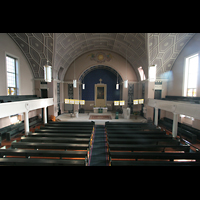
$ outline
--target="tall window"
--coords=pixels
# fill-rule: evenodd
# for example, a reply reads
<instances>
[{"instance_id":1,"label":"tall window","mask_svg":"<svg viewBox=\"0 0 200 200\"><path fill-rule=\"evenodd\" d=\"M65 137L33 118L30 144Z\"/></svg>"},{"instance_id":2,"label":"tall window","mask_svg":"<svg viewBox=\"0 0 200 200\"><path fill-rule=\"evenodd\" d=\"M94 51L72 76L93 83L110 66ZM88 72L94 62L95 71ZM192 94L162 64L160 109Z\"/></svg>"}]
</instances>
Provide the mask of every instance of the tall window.
<instances>
[{"instance_id":1,"label":"tall window","mask_svg":"<svg viewBox=\"0 0 200 200\"><path fill-rule=\"evenodd\" d=\"M185 79L184 96L195 97L196 97L197 85L198 66L198 59L199 55L198 54L194 54L196 55L191 56L187 58L186 57Z\"/></svg>"},{"instance_id":2,"label":"tall window","mask_svg":"<svg viewBox=\"0 0 200 200\"><path fill-rule=\"evenodd\" d=\"M144 75L144 70L143 70L141 65L138 69L140 75L141 81L146 80L145 73Z\"/></svg>"},{"instance_id":3,"label":"tall window","mask_svg":"<svg viewBox=\"0 0 200 200\"><path fill-rule=\"evenodd\" d=\"M17 95L18 93L18 74L17 59L7 55L6 57L7 73L7 94L10 95Z\"/></svg>"}]
</instances>

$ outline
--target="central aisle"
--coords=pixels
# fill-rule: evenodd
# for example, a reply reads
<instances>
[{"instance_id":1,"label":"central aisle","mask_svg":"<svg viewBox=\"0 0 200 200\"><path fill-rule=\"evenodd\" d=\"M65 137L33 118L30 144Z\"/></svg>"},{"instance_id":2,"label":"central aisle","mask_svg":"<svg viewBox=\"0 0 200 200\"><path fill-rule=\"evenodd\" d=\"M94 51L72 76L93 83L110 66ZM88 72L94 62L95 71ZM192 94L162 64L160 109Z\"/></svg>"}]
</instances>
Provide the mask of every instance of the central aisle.
<instances>
[{"instance_id":1,"label":"central aisle","mask_svg":"<svg viewBox=\"0 0 200 200\"><path fill-rule=\"evenodd\" d=\"M105 126L103 125L96 125L94 134L93 141L91 148L91 156L88 167L89 166L108 166L109 162L108 160L107 145L105 129Z\"/></svg>"}]
</instances>

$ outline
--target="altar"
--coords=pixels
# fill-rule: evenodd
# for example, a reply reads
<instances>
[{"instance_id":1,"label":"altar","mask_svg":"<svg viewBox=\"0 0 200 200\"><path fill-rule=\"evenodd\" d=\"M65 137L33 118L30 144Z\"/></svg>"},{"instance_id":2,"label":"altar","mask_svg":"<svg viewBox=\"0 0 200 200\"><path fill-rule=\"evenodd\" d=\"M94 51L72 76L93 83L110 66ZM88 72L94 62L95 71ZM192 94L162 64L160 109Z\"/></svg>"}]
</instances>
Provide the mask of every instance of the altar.
<instances>
[{"instance_id":1,"label":"altar","mask_svg":"<svg viewBox=\"0 0 200 200\"><path fill-rule=\"evenodd\" d=\"M95 113L107 113L108 108L106 107L93 107L94 114Z\"/></svg>"}]
</instances>

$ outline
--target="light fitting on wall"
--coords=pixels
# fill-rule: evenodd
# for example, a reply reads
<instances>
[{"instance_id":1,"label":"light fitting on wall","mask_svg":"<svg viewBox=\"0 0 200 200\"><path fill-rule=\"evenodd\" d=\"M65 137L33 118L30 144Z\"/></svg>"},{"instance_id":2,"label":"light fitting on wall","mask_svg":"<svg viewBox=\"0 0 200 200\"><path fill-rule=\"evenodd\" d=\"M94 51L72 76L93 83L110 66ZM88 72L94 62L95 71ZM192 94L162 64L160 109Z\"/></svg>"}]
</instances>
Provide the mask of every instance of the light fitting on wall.
<instances>
[{"instance_id":1,"label":"light fitting on wall","mask_svg":"<svg viewBox=\"0 0 200 200\"><path fill-rule=\"evenodd\" d=\"M144 104L144 99L134 99L133 101L133 105Z\"/></svg>"},{"instance_id":2,"label":"light fitting on wall","mask_svg":"<svg viewBox=\"0 0 200 200\"><path fill-rule=\"evenodd\" d=\"M48 63L49 62L48 57L48 41L47 44L47 48L46 46L47 55L47 64L43 66L44 68L44 78L45 82L51 82L52 72L52 65L51 67Z\"/></svg>"}]
</instances>

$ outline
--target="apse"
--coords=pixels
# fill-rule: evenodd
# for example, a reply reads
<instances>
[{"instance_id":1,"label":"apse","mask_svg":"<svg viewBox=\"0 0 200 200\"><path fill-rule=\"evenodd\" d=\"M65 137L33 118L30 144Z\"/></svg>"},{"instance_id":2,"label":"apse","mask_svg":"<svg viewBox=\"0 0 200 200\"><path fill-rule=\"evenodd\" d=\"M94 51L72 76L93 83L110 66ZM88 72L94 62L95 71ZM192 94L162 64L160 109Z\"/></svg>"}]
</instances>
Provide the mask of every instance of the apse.
<instances>
[{"instance_id":1,"label":"apse","mask_svg":"<svg viewBox=\"0 0 200 200\"><path fill-rule=\"evenodd\" d=\"M107 84L107 101L121 100L120 99L120 87L119 90L116 90L117 76L117 75L107 69L99 68L100 69L95 69L86 74L82 81L82 83L85 83L85 87L84 91L82 88L82 99L90 101L94 101L94 90L95 84L100 83L100 81L98 80L102 79L102 83ZM119 81L119 76L118 79ZM120 84L120 81L119 82Z\"/></svg>"}]
</instances>

